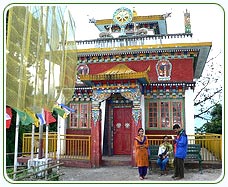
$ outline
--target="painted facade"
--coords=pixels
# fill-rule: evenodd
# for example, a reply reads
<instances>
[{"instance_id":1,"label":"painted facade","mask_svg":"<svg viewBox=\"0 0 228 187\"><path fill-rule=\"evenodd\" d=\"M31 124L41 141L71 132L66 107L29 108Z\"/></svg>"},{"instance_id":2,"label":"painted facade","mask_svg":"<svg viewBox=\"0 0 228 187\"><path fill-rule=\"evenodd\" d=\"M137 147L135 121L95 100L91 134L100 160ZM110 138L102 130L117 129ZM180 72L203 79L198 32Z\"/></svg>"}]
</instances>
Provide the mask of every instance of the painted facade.
<instances>
[{"instance_id":1,"label":"painted facade","mask_svg":"<svg viewBox=\"0 0 228 187\"><path fill-rule=\"evenodd\" d=\"M194 108L193 103L195 82L201 75L212 44L208 42L192 43L192 37L190 19L190 13L186 11L183 16L185 16L185 33L171 34L167 34L167 29L166 20L170 14L158 15L139 16L136 11L122 7L113 12L113 19L95 20L91 21L100 31L99 38L93 40L77 41L77 53L78 57L77 78L75 86L75 91L72 100L69 104L76 112L71 114L67 124L61 128L63 133L70 134L91 135L91 162L92 166L97 167L101 166L102 155L131 155L132 159L132 165L134 165L134 159L133 140L137 133L137 129L142 126L145 130L147 135L152 135L173 134L172 127L174 123L178 123L185 128L187 134L194 134ZM76 52L70 48L70 43L68 43L69 53Z\"/></svg>"}]
</instances>

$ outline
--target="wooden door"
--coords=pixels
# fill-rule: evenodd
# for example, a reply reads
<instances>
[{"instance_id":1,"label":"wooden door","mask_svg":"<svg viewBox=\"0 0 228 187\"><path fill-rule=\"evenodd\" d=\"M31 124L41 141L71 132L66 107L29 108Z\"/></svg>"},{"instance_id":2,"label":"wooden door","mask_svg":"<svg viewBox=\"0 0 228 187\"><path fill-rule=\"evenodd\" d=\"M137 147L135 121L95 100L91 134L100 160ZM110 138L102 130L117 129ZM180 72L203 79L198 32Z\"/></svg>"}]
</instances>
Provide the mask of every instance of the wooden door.
<instances>
[{"instance_id":1,"label":"wooden door","mask_svg":"<svg viewBox=\"0 0 228 187\"><path fill-rule=\"evenodd\" d=\"M132 144L131 140L132 118L132 109L130 108L114 108L113 111L113 150L114 154L125 155L131 154Z\"/></svg>"}]
</instances>

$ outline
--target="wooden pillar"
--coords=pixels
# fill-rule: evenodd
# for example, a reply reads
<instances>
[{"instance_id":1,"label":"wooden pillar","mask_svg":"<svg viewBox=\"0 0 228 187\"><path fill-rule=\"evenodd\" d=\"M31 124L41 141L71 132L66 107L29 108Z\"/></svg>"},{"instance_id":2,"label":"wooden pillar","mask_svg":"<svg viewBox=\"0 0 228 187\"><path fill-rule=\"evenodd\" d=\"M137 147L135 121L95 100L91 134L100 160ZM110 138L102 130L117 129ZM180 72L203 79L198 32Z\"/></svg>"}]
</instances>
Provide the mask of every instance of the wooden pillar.
<instances>
[{"instance_id":1,"label":"wooden pillar","mask_svg":"<svg viewBox=\"0 0 228 187\"><path fill-rule=\"evenodd\" d=\"M92 105L92 119L91 136L91 163L92 167L100 167L101 165L102 158L101 145L101 117L100 103L98 102L93 102Z\"/></svg>"},{"instance_id":2,"label":"wooden pillar","mask_svg":"<svg viewBox=\"0 0 228 187\"><path fill-rule=\"evenodd\" d=\"M132 129L132 140L133 144L132 155L132 167L136 167L135 156L134 142L134 138L136 137L138 133L138 129L142 127L141 116L141 108L138 106L134 106L132 109L133 122L131 123L133 124Z\"/></svg>"}]
</instances>

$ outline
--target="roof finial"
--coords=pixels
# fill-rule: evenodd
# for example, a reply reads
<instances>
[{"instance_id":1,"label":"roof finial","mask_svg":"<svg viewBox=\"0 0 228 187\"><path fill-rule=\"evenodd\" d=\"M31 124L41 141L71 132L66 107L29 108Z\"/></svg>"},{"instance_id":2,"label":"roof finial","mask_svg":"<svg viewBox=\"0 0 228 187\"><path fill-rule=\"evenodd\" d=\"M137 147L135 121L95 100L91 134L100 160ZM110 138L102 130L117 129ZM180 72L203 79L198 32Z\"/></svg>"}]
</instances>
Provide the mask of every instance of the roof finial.
<instances>
[{"instance_id":1,"label":"roof finial","mask_svg":"<svg viewBox=\"0 0 228 187\"><path fill-rule=\"evenodd\" d=\"M167 17L171 17L172 12L168 13L166 11L166 13L162 15L164 19L169 18Z\"/></svg>"},{"instance_id":2,"label":"roof finial","mask_svg":"<svg viewBox=\"0 0 228 187\"><path fill-rule=\"evenodd\" d=\"M137 13L134 6L133 8L133 17L137 16Z\"/></svg>"},{"instance_id":3,"label":"roof finial","mask_svg":"<svg viewBox=\"0 0 228 187\"><path fill-rule=\"evenodd\" d=\"M190 16L190 12L188 12L187 8L186 11L184 14L184 19L185 29L185 33L191 33L191 29Z\"/></svg>"},{"instance_id":4,"label":"roof finial","mask_svg":"<svg viewBox=\"0 0 228 187\"><path fill-rule=\"evenodd\" d=\"M96 23L96 21L94 17L93 18L89 18L89 23ZM89 17L89 15L86 16Z\"/></svg>"}]
</instances>

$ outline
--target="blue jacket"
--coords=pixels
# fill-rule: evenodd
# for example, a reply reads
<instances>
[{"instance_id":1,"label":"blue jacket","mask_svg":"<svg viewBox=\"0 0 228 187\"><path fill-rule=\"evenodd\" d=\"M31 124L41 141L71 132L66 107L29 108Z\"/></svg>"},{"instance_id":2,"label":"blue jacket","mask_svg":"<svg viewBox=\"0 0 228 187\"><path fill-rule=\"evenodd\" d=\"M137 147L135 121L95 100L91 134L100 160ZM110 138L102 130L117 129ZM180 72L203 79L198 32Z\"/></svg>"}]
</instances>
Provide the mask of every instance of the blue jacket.
<instances>
[{"instance_id":1,"label":"blue jacket","mask_svg":"<svg viewBox=\"0 0 228 187\"><path fill-rule=\"evenodd\" d=\"M184 130L183 131L182 129L178 135L177 139L175 141L176 150L175 153L175 157L183 159L185 158L187 154L188 140L187 136Z\"/></svg>"}]
</instances>

